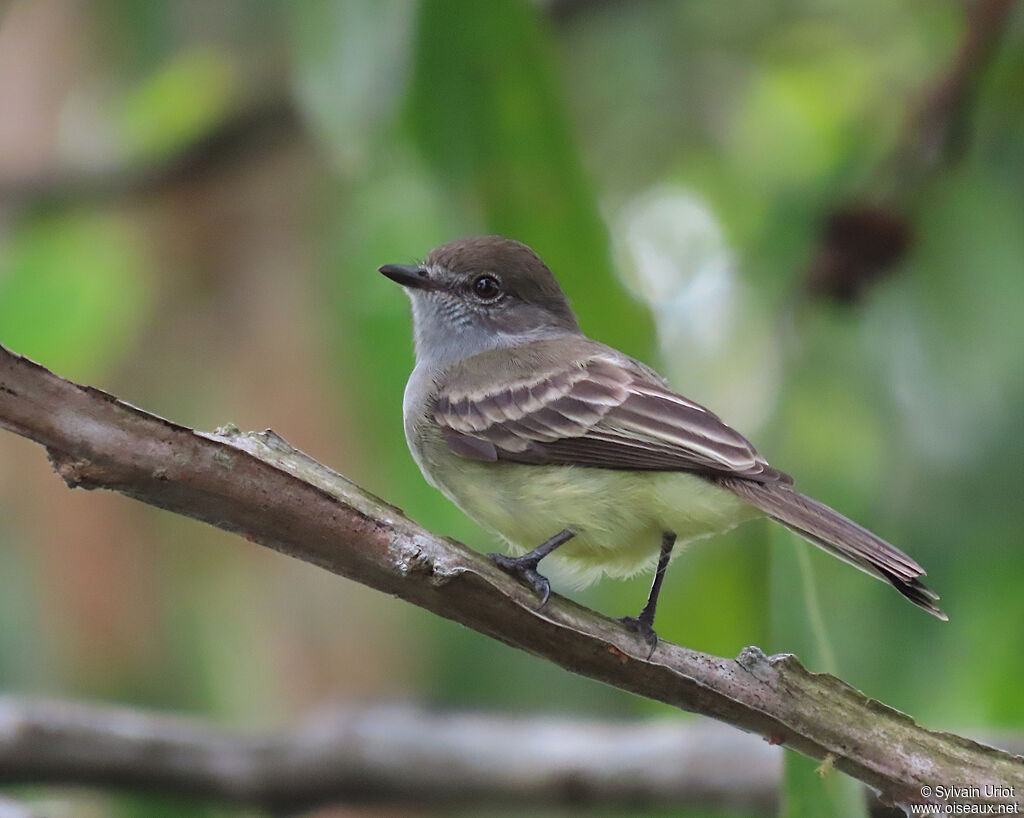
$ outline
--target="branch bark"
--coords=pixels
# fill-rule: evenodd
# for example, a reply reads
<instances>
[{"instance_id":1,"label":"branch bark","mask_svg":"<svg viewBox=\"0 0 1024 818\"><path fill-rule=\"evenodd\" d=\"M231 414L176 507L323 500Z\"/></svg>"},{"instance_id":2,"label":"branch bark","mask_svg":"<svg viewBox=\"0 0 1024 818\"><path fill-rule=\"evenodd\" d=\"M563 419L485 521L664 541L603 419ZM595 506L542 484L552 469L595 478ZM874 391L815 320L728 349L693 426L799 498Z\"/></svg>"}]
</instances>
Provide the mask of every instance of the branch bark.
<instances>
[{"instance_id":1,"label":"branch bark","mask_svg":"<svg viewBox=\"0 0 1024 818\"><path fill-rule=\"evenodd\" d=\"M386 706L326 712L291 730L269 734L242 733L187 719L126 708L8 697L0 699L0 782L100 785L205 797L287 813L322 806L353 803L464 806L477 804L602 806L648 804L714 806L774 813L782 759L777 749L715 722L617 724L554 718L529 719L456 713L430 713L412 707Z\"/></svg>"},{"instance_id":2,"label":"branch bark","mask_svg":"<svg viewBox=\"0 0 1024 818\"><path fill-rule=\"evenodd\" d=\"M834 676L807 671L792 654L768 657L756 647L745 648L736 659L720 658L664 642L649 657L647 646L613 620L556 596L540 611L532 594L478 553L422 529L393 507L295 449L272 432L243 434L234 428L202 434L139 410L97 389L68 381L0 346L0 425L45 446L57 471L70 487L111 489L156 506L201 520L403 599L580 674L689 711L707 715L829 763L880 792L885 800L898 804L945 803L939 788L968 782L979 791L957 800L967 803L1006 803L985 794L1001 786L1024 798L1024 759L958 736L921 728L908 716L871 699Z\"/></svg>"}]
</instances>

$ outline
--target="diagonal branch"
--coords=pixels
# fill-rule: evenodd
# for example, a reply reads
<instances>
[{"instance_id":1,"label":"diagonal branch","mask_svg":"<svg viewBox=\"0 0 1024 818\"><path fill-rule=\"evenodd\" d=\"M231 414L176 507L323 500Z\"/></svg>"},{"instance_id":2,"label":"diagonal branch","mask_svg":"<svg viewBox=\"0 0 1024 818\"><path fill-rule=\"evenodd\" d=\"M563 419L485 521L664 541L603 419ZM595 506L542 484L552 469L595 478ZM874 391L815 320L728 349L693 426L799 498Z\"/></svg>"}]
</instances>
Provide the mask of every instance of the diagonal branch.
<instances>
[{"instance_id":1,"label":"diagonal branch","mask_svg":"<svg viewBox=\"0 0 1024 818\"><path fill-rule=\"evenodd\" d=\"M466 546L432 535L391 506L293 448L272 432L246 435L230 428L214 434L199 433L132 407L97 389L75 384L0 346L0 426L45 445L58 472L70 487L111 489L156 506L198 519L396 596L580 674L683 709L708 715L820 760L863 781L895 803L945 802L933 793L952 783L969 782L979 793L960 800L1000 803L985 794L1000 786L1024 797L1024 759L951 734L925 730L905 715L871 699L833 676L808 672L793 655L765 656L758 648L747 648L733 661L662 642L649 658L647 646L614 621L557 596L538 612L532 593Z\"/></svg>"}]
</instances>

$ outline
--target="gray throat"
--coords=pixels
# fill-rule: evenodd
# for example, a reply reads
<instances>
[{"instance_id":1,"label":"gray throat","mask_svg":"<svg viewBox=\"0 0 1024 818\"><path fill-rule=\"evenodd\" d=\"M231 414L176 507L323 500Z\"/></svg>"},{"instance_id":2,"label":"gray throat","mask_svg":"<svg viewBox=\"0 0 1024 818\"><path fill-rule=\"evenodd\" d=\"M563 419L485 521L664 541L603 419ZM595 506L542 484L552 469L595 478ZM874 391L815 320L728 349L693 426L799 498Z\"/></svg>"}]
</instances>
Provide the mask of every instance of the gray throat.
<instances>
[{"instance_id":1,"label":"gray throat","mask_svg":"<svg viewBox=\"0 0 1024 818\"><path fill-rule=\"evenodd\" d=\"M576 328L548 325L512 333L495 331L452 304L418 294L411 294L416 358L416 365L407 383L403 405L406 438L414 458L430 482L434 485L433 470L424 451L425 442L437 428L426 421L426 412L439 380L452 365L466 358L492 350L510 348L536 340L551 338L572 338L583 334Z\"/></svg>"},{"instance_id":2,"label":"gray throat","mask_svg":"<svg viewBox=\"0 0 1024 818\"><path fill-rule=\"evenodd\" d=\"M416 370L421 373L438 374L460 360L491 350L509 348L540 339L578 336L582 334L579 329L556 326L541 326L515 332L497 331L479 321L452 302L417 293L411 298L413 318Z\"/></svg>"}]
</instances>

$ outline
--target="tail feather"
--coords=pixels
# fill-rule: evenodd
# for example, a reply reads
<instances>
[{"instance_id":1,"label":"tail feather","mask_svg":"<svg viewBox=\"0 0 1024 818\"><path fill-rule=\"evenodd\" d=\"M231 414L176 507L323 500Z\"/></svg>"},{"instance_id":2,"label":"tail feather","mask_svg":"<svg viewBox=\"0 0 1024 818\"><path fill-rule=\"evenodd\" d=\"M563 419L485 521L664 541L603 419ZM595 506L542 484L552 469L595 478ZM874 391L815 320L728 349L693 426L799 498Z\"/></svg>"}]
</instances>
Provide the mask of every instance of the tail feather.
<instances>
[{"instance_id":1,"label":"tail feather","mask_svg":"<svg viewBox=\"0 0 1024 818\"><path fill-rule=\"evenodd\" d=\"M940 619L948 620L946 615L935 603L940 597L919 580L926 572L919 564L903 552L829 507L793 490L788 485L759 483L741 478L721 477L716 482L817 546L874 577L887 581L908 600Z\"/></svg>"}]
</instances>

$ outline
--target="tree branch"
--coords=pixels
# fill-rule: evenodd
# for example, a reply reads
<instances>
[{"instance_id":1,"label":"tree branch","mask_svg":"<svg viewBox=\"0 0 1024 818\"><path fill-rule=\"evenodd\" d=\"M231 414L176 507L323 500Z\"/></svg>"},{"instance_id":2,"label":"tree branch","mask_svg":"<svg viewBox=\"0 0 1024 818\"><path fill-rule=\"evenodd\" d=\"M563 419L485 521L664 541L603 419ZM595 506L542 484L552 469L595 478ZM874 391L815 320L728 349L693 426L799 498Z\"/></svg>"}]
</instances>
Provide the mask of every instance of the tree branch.
<instances>
[{"instance_id":1,"label":"tree branch","mask_svg":"<svg viewBox=\"0 0 1024 818\"><path fill-rule=\"evenodd\" d=\"M463 806L475 804L580 805L690 804L774 812L781 769L780 752L764 743L714 722L619 724L554 718L532 719L452 713L429 713L412 707L382 706L324 713L293 730L270 734L241 733L186 719L125 708L7 697L0 699L0 782L111 786L219 799L284 813L330 805L359 803Z\"/></svg>"},{"instance_id":2,"label":"tree branch","mask_svg":"<svg viewBox=\"0 0 1024 818\"><path fill-rule=\"evenodd\" d=\"M249 161L257 159L301 136L303 127L294 101L286 96L273 96L230 113L207 132L186 143L168 155L144 162L92 170L56 170L51 173L20 178L0 178L0 205L9 204L25 209L43 206L76 204L82 201L101 202L159 193L184 184L199 182Z\"/></svg>"},{"instance_id":3,"label":"tree branch","mask_svg":"<svg viewBox=\"0 0 1024 818\"><path fill-rule=\"evenodd\" d=\"M70 487L111 489L159 507L199 519L396 596L580 674L677 707L716 718L830 764L870 785L893 803L945 802L934 794L922 799L921 789L970 782L981 794L963 801L999 803L1001 799L985 798L986 787L1003 786L1024 797L1024 760L953 734L925 730L905 715L873 700L831 675L810 673L791 655L765 656L758 648L746 648L735 660L711 656L661 641L650 657L646 645L613 620L556 596L539 612L532 593L468 547L431 534L379 499L290 446L272 432L245 435L231 428L212 434L199 433L134 408L95 388L77 385L0 346L0 426L45 445L58 472Z\"/></svg>"}]
</instances>

